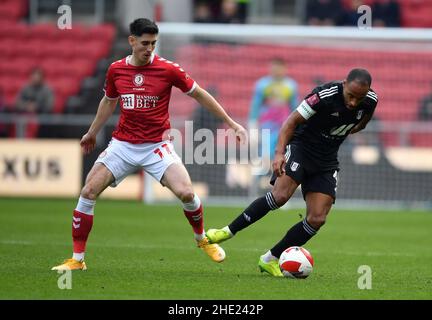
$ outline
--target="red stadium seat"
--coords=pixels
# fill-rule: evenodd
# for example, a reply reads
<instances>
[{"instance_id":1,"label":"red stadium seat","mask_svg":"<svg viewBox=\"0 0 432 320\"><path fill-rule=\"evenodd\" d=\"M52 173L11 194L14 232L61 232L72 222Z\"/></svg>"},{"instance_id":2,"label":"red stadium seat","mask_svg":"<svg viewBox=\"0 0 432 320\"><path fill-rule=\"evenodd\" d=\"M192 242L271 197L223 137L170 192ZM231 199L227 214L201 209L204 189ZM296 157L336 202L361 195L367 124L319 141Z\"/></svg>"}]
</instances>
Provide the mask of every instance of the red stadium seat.
<instances>
[{"instance_id":1,"label":"red stadium seat","mask_svg":"<svg viewBox=\"0 0 432 320\"><path fill-rule=\"evenodd\" d=\"M61 68L64 63L64 60L60 58L55 58L49 57L41 61L40 65L44 72L47 78L52 79L50 78L55 78L60 75L61 75Z\"/></svg>"},{"instance_id":2,"label":"red stadium seat","mask_svg":"<svg viewBox=\"0 0 432 320\"><path fill-rule=\"evenodd\" d=\"M44 54L43 49L41 45L37 40L33 39L28 39L30 40L20 41L13 44L13 50L11 53L12 56L16 58L21 57L26 58L32 60L36 59L40 59Z\"/></svg>"},{"instance_id":3,"label":"red stadium seat","mask_svg":"<svg viewBox=\"0 0 432 320\"><path fill-rule=\"evenodd\" d=\"M47 24L43 23L45 24L37 24L30 26L30 30L31 36L33 39L37 39L39 40L44 39L48 41L52 42L60 38L60 31L55 23Z\"/></svg>"},{"instance_id":4,"label":"red stadium seat","mask_svg":"<svg viewBox=\"0 0 432 320\"><path fill-rule=\"evenodd\" d=\"M57 77L54 82L53 80L49 83L56 93L60 91L60 94L68 95L74 95L78 93L80 87L80 83L75 78L69 77Z\"/></svg>"},{"instance_id":5,"label":"red stadium seat","mask_svg":"<svg viewBox=\"0 0 432 320\"><path fill-rule=\"evenodd\" d=\"M12 21L16 21L21 17L22 13L21 8L19 2L15 2L9 1L1 4L0 9L0 19L4 21L7 20Z\"/></svg>"},{"instance_id":6,"label":"red stadium seat","mask_svg":"<svg viewBox=\"0 0 432 320\"><path fill-rule=\"evenodd\" d=\"M74 57L77 57L89 59L95 62L99 59L106 55L107 53L108 45L107 47L106 42L100 43L100 41L95 42L89 41L81 44L82 45L70 47L72 48Z\"/></svg>"},{"instance_id":7,"label":"red stadium seat","mask_svg":"<svg viewBox=\"0 0 432 320\"><path fill-rule=\"evenodd\" d=\"M20 23L6 22L3 19L0 23L0 39L1 41L5 41L7 39L14 39L17 43L19 39L21 41L25 39L26 39L30 36L30 32L28 26L25 24Z\"/></svg>"},{"instance_id":8,"label":"red stadium seat","mask_svg":"<svg viewBox=\"0 0 432 320\"><path fill-rule=\"evenodd\" d=\"M31 72L38 64L36 59L28 58L23 59L15 57L9 60L0 62L0 74L4 76L9 77L23 78L28 79Z\"/></svg>"},{"instance_id":9,"label":"red stadium seat","mask_svg":"<svg viewBox=\"0 0 432 320\"><path fill-rule=\"evenodd\" d=\"M101 39L109 43L112 43L114 39L115 35L115 27L111 24L99 24L101 25L96 25L88 29L87 34L88 38L91 40L99 40Z\"/></svg>"},{"instance_id":10,"label":"red stadium seat","mask_svg":"<svg viewBox=\"0 0 432 320\"><path fill-rule=\"evenodd\" d=\"M1 76L0 79L0 86L2 89L5 97L6 105L9 106L14 106L15 104L17 95L20 90L25 84L28 80L25 78L15 77L5 76L7 77Z\"/></svg>"},{"instance_id":11,"label":"red stadium seat","mask_svg":"<svg viewBox=\"0 0 432 320\"><path fill-rule=\"evenodd\" d=\"M413 0L409 1L399 1L401 6L402 24L405 27L428 28L432 27L432 18L431 14L432 10L432 2L429 0Z\"/></svg>"},{"instance_id":12,"label":"red stadium seat","mask_svg":"<svg viewBox=\"0 0 432 320\"><path fill-rule=\"evenodd\" d=\"M59 34L58 34L62 39L67 40L71 40L69 41L76 43L74 44L79 43L83 41L86 41L87 37L87 27L84 25L82 25L74 23L72 27L72 29L66 29L60 30Z\"/></svg>"},{"instance_id":13,"label":"red stadium seat","mask_svg":"<svg viewBox=\"0 0 432 320\"><path fill-rule=\"evenodd\" d=\"M74 70L74 74L81 79L87 76L91 76L94 72L96 66L95 63L84 57L80 58L77 58L70 61L70 65Z\"/></svg>"},{"instance_id":14,"label":"red stadium seat","mask_svg":"<svg viewBox=\"0 0 432 320\"><path fill-rule=\"evenodd\" d=\"M53 113L57 114L62 113L64 112L65 106L68 98L69 97L58 92L55 94L55 98L54 102Z\"/></svg>"},{"instance_id":15,"label":"red stadium seat","mask_svg":"<svg viewBox=\"0 0 432 320\"><path fill-rule=\"evenodd\" d=\"M108 55L115 35L115 29L113 25L109 24L94 26L75 24L72 30L59 30L55 22L31 25L16 23L12 20L26 13L27 9L27 0L0 0L0 50L2 57L0 61L0 86L4 93L7 105L14 104L17 92L29 79L30 73L34 67L40 67L44 70L47 82L52 86L56 95L55 112L62 112L67 98L78 93L82 82L85 77L90 76L94 73L98 60Z\"/></svg>"},{"instance_id":16,"label":"red stadium seat","mask_svg":"<svg viewBox=\"0 0 432 320\"><path fill-rule=\"evenodd\" d=\"M14 56L15 50L16 41L9 39L5 39L0 41L0 50L2 57L3 60L6 60Z\"/></svg>"},{"instance_id":17,"label":"red stadium seat","mask_svg":"<svg viewBox=\"0 0 432 320\"><path fill-rule=\"evenodd\" d=\"M41 43L41 51L42 51L41 55L44 59L51 58L57 58L59 57L65 60L72 58L75 54L74 51L74 47L76 47L76 43L75 43L69 39L63 39L59 41L53 41L45 39Z\"/></svg>"},{"instance_id":18,"label":"red stadium seat","mask_svg":"<svg viewBox=\"0 0 432 320\"><path fill-rule=\"evenodd\" d=\"M416 147L432 147L432 133L411 133L410 136L410 145Z\"/></svg>"},{"instance_id":19,"label":"red stadium seat","mask_svg":"<svg viewBox=\"0 0 432 320\"><path fill-rule=\"evenodd\" d=\"M379 135L381 143L386 147L399 146L403 145L403 141L401 141L402 139L399 133L393 132L389 132L391 133L380 133Z\"/></svg>"}]
</instances>

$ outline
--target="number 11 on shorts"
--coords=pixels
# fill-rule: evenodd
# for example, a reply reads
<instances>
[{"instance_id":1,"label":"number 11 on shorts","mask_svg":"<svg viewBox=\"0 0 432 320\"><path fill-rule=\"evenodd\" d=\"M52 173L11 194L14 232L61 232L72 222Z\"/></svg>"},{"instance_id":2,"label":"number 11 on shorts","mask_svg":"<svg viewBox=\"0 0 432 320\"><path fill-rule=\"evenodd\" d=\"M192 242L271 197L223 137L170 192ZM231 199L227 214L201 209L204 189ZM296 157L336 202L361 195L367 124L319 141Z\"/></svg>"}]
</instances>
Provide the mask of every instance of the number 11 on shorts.
<instances>
[{"instance_id":1,"label":"number 11 on shorts","mask_svg":"<svg viewBox=\"0 0 432 320\"><path fill-rule=\"evenodd\" d=\"M165 149L165 150L167 154L172 154L172 153L167 143L161 145L162 148ZM154 153L159 155L162 160L164 156L160 148L157 148L153 151Z\"/></svg>"}]
</instances>

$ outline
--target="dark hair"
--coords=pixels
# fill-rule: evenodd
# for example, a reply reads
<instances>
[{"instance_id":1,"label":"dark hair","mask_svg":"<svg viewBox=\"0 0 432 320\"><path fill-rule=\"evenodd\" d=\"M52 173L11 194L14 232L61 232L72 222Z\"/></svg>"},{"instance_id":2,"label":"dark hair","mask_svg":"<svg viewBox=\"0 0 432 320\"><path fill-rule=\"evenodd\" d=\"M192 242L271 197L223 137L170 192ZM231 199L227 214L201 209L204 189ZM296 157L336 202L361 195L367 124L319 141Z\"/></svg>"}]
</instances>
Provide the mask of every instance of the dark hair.
<instances>
[{"instance_id":1,"label":"dark hair","mask_svg":"<svg viewBox=\"0 0 432 320\"><path fill-rule=\"evenodd\" d=\"M350 71L347 77L347 82L357 81L361 83L363 85L367 85L370 87L372 82L372 78L369 72L365 69L359 68L355 68Z\"/></svg>"},{"instance_id":2,"label":"dark hair","mask_svg":"<svg viewBox=\"0 0 432 320\"><path fill-rule=\"evenodd\" d=\"M148 19L144 18L139 18L135 20L129 25L130 33L132 35L140 37L143 34L158 34L159 32L158 26L152 21Z\"/></svg>"}]
</instances>

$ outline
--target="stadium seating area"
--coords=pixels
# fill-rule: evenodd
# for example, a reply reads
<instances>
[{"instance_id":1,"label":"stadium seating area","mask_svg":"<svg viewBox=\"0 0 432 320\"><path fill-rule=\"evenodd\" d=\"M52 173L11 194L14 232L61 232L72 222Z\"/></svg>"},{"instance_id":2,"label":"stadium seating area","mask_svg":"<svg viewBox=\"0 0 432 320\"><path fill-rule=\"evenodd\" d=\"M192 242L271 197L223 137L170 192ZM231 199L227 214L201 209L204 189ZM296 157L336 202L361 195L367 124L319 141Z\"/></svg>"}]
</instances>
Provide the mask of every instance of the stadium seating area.
<instances>
[{"instance_id":1,"label":"stadium seating area","mask_svg":"<svg viewBox=\"0 0 432 320\"><path fill-rule=\"evenodd\" d=\"M100 59L107 56L111 48L115 33L115 28L111 25L83 26L75 25L69 30L61 30L52 24L43 24L29 25L18 23L0 22L0 50L3 58L0 62L0 86L3 90L5 97L6 105L13 107L16 96L19 90L26 82L32 69L37 66L41 67L45 72L47 82L53 88L55 95L55 102L54 113L62 113L67 98L78 93L82 80L86 77L92 75Z\"/></svg>"},{"instance_id":2,"label":"stadium seating area","mask_svg":"<svg viewBox=\"0 0 432 320\"><path fill-rule=\"evenodd\" d=\"M53 89L55 97L54 113L63 113L67 98L78 93L82 82L84 78L93 74L99 60L107 56L113 44L115 33L115 26L108 24L90 26L74 24L72 29L66 30L60 30L55 23L47 24L37 24L31 25L20 22L28 10L28 0L2 0L0 8L0 51L2 55L0 62L0 86L7 108L13 111L15 101L18 92L28 80L33 68L40 67L44 70L47 82Z\"/></svg>"},{"instance_id":3,"label":"stadium seating area","mask_svg":"<svg viewBox=\"0 0 432 320\"><path fill-rule=\"evenodd\" d=\"M203 87L214 86L217 90L218 96L230 113L239 118L245 118L248 114L254 83L260 77L268 73L268 61L272 56L281 56L287 61L289 74L299 82L301 96L305 95L319 81L342 79L350 68L360 66L368 68L374 77L373 87L380 97L380 104L376 114L379 119L392 121L405 120L417 120L419 100L432 90L432 56L429 52L395 51L388 48L368 49L350 49L328 48L311 45L305 46L250 45L234 46L223 44L200 45L195 44L177 48L176 59ZM0 92L7 107L12 110L18 92L28 80L31 70L37 66L44 70L48 84L53 88L55 96L54 113L63 113L68 98L78 93L85 78L94 74L99 60L109 54L115 37L115 26L110 24L90 26L74 24L72 30L60 30L54 23L29 25L24 22L29 9L29 0L0 0L0 50L2 57L0 61ZM403 27L432 27L432 0L398 0L401 6ZM172 115L189 116L195 105L177 90L173 90L173 101L177 102L171 109ZM412 137L410 143L418 145L431 145L432 138L417 134ZM398 138L394 136L387 136L385 142L391 144L397 144ZM371 5L375 0L364 0L364 4ZM351 0L343 0L347 7Z\"/></svg>"},{"instance_id":4,"label":"stadium seating area","mask_svg":"<svg viewBox=\"0 0 432 320\"><path fill-rule=\"evenodd\" d=\"M266 50L262 50L262 45L252 45L232 46L225 44L201 45L195 44L178 49L176 59L202 87L214 86L218 91L220 100L231 114L241 119L247 117L253 91L254 83L258 78L267 74L268 62L271 57L276 56L284 58L287 63L289 75L298 81L301 98L315 86L317 81L328 81L340 79L344 79L348 71L352 68L360 66L367 68L373 76L373 88L378 94L380 102L376 115L379 120L398 121L417 120L419 101L432 90L432 55L428 52L391 51L390 49L349 49L329 48L314 46L287 46L265 45ZM175 92L177 102L171 110L174 114L185 115L189 114L194 106L177 92ZM412 139L411 143L422 145L432 145L432 137L420 136ZM385 140L386 144L397 144L398 137L391 137ZM268 52L273 53L269 57Z\"/></svg>"}]
</instances>

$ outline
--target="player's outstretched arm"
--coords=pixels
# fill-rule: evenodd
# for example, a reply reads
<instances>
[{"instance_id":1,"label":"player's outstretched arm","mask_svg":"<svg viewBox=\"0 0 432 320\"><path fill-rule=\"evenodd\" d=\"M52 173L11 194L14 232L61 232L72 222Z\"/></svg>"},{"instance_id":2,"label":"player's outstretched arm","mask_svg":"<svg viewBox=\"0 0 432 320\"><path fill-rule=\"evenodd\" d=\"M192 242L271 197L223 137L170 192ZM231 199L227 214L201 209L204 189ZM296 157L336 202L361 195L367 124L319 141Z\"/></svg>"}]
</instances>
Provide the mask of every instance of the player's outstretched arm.
<instances>
[{"instance_id":1,"label":"player's outstretched arm","mask_svg":"<svg viewBox=\"0 0 432 320\"><path fill-rule=\"evenodd\" d=\"M118 99L108 99L105 95L101 100L95 117L88 131L82 138L80 142L84 154L88 154L94 150L96 142L96 137L98 133L103 126L112 114L114 111L117 104Z\"/></svg>"},{"instance_id":2,"label":"player's outstretched arm","mask_svg":"<svg viewBox=\"0 0 432 320\"><path fill-rule=\"evenodd\" d=\"M189 95L192 97L201 105L228 124L230 128L234 129L238 139L241 143L245 143L247 135L245 129L239 124L232 119L226 112L223 108L216 100L214 97L201 87L197 86L193 92Z\"/></svg>"},{"instance_id":3,"label":"player's outstretched arm","mask_svg":"<svg viewBox=\"0 0 432 320\"><path fill-rule=\"evenodd\" d=\"M277 144L275 150L275 156L272 165L273 172L278 176L280 176L285 173L285 157L286 147L289 142L292 138L295 130L298 125L305 122L307 120L298 112L294 110L284 122L279 132Z\"/></svg>"}]
</instances>

